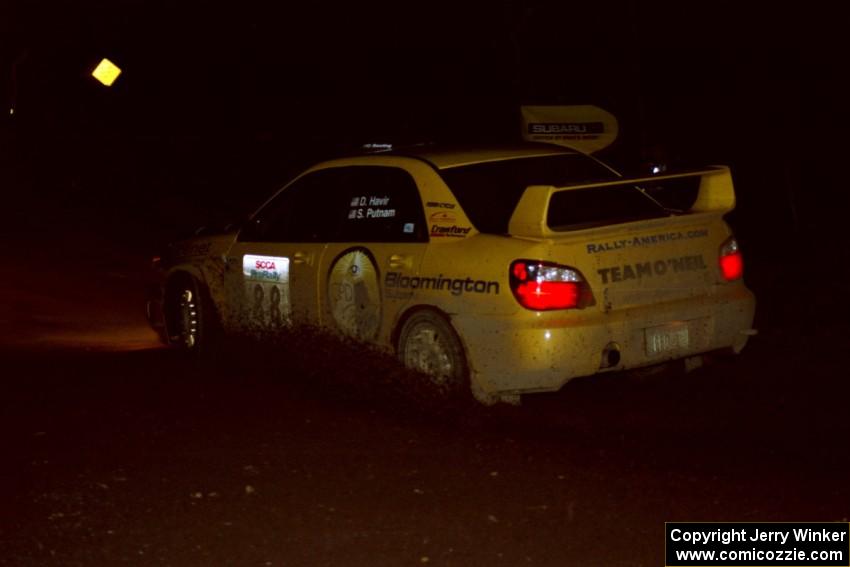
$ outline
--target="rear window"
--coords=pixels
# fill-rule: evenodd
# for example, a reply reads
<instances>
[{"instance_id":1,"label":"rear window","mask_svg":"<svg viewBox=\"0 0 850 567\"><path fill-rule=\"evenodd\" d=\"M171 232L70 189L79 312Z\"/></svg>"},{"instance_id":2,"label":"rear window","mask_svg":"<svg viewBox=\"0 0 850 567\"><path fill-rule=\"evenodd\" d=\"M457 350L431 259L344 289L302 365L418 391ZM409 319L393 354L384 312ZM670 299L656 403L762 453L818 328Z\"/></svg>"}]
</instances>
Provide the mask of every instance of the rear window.
<instances>
[{"instance_id":1,"label":"rear window","mask_svg":"<svg viewBox=\"0 0 850 567\"><path fill-rule=\"evenodd\" d=\"M510 218L526 187L533 185L546 185L561 186L591 181L617 179L612 172L594 160L580 154L561 154L555 155L504 160L445 169L439 172L478 231L506 235ZM634 191L639 198L646 198Z\"/></svg>"},{"instance_id":2,"label":"rear window","mask_svg":"<svg viewBox=\"0 0 850 567\"><path fill-rule=\"evenodd\" d=\"M633 186L614 187L569 190L554 193L550 200L547 221L549 228L555 231L573 230L667 216L667 212L660 206Z\"/></svg>"},{"instance_id":3,"label":"rear window","mask_svg":"<svg viewBox=\"0 0 850 567\"><path fill-rule=\"evenodd\" d=\"M549 228L555 231L564 231L630 222L634 221L686 213L691 209L698 195L700 177L692 177L646 182L639 185L630 185L570 190L555 193L550 200L547 221Z\"/></svg>"}]
</instances>

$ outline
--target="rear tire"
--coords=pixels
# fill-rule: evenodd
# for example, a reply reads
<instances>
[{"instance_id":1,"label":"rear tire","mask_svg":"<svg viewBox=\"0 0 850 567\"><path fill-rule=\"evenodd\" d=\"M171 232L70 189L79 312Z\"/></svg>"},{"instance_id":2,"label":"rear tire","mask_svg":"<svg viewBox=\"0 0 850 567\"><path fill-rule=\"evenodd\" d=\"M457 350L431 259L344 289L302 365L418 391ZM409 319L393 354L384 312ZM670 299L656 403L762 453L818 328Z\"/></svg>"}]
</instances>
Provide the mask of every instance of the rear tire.
<instances>
[{"instance_id":1,"label":"rear tire","mask_svg":"<svg viewBox=\"0 0 850 567\"><path fill-rule=\"evenodd\" d=\"M459 337L445 317L433 311L423 310L414 313L406 320L400 331L398 343L398 357L405 366L429 377L432 389L442 397L462 398L470 395L469 371L462 344Z\"/></svg>"}]
</instances>

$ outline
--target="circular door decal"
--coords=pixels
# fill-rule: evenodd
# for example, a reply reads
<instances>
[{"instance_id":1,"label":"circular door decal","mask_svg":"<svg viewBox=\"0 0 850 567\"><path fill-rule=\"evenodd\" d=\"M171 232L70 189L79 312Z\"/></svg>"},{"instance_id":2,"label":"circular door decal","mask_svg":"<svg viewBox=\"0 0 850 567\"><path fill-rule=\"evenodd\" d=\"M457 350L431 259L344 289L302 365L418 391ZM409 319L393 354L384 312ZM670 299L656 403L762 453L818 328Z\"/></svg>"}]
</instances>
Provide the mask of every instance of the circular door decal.
<instances>
[{"instance_id":1,"label":"circular door decal","mask_svg":"<svg viewBox=\"0 0 850 567\"><path fill-rule=\"evenodd\" d=\"M376 337L380 324L381 310L380 292L377 269L371 255L366 249L354 249L341 254L333 263L330 270L328 284L329 305L332 317L339 329L346 335L359 340L370 340Z\"/></svg>"}]
</instances>

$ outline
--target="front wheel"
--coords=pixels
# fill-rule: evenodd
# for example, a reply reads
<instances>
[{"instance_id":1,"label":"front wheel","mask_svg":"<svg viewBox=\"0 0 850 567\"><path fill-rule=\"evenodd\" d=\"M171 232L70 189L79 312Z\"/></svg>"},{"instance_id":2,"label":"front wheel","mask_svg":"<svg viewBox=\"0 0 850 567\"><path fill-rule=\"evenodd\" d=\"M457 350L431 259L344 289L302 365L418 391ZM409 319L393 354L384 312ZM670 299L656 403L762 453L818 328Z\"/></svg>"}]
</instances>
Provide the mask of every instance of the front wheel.
<instances>
[{"instance_id":1,"label":"front wheel","mask_svg":"<svg viewBox=\"0 0 850 567\"><path fill-rule=\"evenodd\" d=\"M398 344L398 357L404 365L429 377L431 384L439 394L448 397L461 397L470 393L468 368L462 344L454 329L444 317L432 311L424 310L415 313L406 320L400 332Z\"/></svg>"},{"instance_id":2,"label":"front wheel","mask_svg":"<svg viewBox=\"0 0 850 567\"><path fill-rule=\"evenodd\" d=\"M168 286L166 300L166 329L169 344L183 351L200 354L208 349L211 339L214 316L212 312L211 303L205 290L196 279L190 276L180 276Z\"/></svg>"}]
</instances>

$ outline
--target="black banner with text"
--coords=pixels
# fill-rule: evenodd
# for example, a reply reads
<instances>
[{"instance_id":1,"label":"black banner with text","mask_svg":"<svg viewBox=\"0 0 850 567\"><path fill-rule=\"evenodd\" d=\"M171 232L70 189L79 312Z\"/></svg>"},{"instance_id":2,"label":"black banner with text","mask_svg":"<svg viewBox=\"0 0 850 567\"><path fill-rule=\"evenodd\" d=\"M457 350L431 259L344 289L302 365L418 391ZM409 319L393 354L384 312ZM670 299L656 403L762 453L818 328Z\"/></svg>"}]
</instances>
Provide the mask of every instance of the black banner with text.
<instances>
[{"instance_id":1,"label":"black banner with text","mask_svg":"<svg viewBox=\"0 0 850 567\"><path fill-rule=\"evenodd\" d=\"M730 566L808 566L829 567L850 566L850 524L846 523L675 523L666 523L665 566L670 567Z\"/></svg>"}]
</instances>

